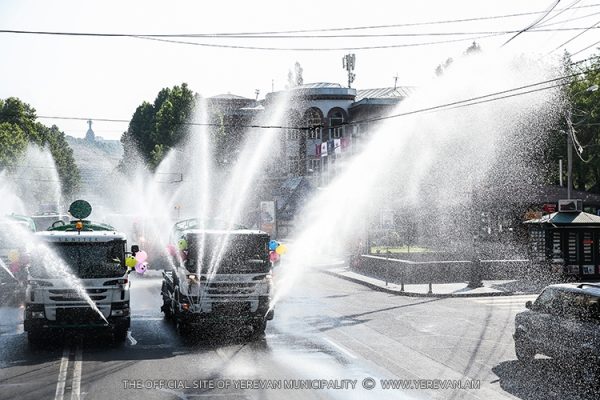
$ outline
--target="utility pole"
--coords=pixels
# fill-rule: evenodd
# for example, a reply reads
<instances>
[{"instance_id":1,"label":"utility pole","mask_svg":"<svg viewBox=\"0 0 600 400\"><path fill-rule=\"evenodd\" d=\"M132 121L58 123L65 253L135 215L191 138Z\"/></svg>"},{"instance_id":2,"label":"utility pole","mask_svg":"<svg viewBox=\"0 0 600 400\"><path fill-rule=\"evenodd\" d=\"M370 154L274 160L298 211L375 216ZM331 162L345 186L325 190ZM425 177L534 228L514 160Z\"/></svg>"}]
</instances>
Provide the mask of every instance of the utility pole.
<instances>
[{"instance_id":1,"label":"utility pole","mask_svg":"<svg viewBox=\"0 0 600 400\"><path fill-rule=\"evenodd\" d=\"M567 165L567 172L568 176L567 189L567 199L571 199L572 183L572 152L573 148L572 133L572 127L570 124L570 112L569 114L569 130L567 133L567 158L568 156Z\"/></svg>"},{"instance_id":2,"label":"utility pole","mask_svg":"<svg viewBox=\"0 0 600 400\"><path fill-rule=\"evenodd\" d=\"M567 163L567 172L568 176L567 189L567 195L568 199L571 199L572 193L572 164L573 140L575 133L574 125L572 121L572 117L570 109L568 109L565 117L568 129L567 134L567 154L568 158ZM592 85L584 90L576 92L575 95L578 95L584 92L594 92L598 90L599 86L597 85ZM583 150L578 142L578 153L581 154Z\"/></svg>"}]
</instances>

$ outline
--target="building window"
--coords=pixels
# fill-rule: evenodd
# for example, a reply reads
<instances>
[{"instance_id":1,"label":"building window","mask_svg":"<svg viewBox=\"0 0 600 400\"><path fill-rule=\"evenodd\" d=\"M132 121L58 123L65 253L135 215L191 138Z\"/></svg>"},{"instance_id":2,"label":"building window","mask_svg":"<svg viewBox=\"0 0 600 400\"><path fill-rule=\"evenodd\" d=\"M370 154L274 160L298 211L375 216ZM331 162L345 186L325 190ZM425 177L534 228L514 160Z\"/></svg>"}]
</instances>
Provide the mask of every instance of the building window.
<instances>
[{"instance_id":1,"label":"building window","mask_svg":"<svg viewBox=\"0 0 600 400\"><path fill-rule=\"evenodd\" d=\"M312 158L308 160L308 166L309 172L312 171L312 173L316 173L320 171L321 163L321 162L320 158Z\"/></svg>"},{"instance_id":2,"label":"building window","mask_svg":"<svg viewBox=\"0 0 600 400\"><path fill-rule=\"evenodd\" d=\"M344 136L344 114L340 111L336 111L331 115L330 120L330 138L340 138Z\"/></svg>"},{"instance_id":3,"label":"building window","mask_svg":"<svg viewBox=\"0 0 600 400\"><path fill-rule=\"evenodd\" d=\"M320 112L314 108L309 108L306 112L304 116L305 124L309 129L307 135L307 139L321 139L322 131L322 126L323 122L322 121Z\"/></svg>"},{"instance_id":4,"label":"building window","mask_svg":"<svg viewBox=\"0 0 600 400\"><path fill-rule=\"evenodd\" d=\"M298 129L288 129L287 132L287 138L290 140L298 140L300 136L299 131Z\"/></svg>"},{"instance_id":5,"label":"building window","mask_svg":"<svg viewBox=\"0 0 600 400\"><path fill-rule=\"evenodd\" d=\"M314 128L310 128L308 131L308 139L311 139L316 140L321 139L322 133L322 128L320 127L316 127Z\"/></svg>"}]
</instances>

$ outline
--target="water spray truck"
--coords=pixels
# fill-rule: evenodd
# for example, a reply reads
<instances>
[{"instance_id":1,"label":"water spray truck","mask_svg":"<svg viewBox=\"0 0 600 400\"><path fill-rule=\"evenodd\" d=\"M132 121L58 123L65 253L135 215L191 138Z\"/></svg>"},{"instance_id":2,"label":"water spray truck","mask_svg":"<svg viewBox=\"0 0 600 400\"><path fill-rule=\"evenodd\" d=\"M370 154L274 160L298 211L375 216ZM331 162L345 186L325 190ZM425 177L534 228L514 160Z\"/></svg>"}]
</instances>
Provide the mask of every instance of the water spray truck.
<instances>
[{"instance_id":1,"label":"water spray truck","mask_svg":"<svg viewBox=\"0 0 600 400\"><path fill-rule=\"evenodd\" d=\"M216 228L215 224L202 224L196 218L178 222L174 227L172 238L177 245L171 244L169 248L173 261L172 266L163 270L163 280L161 292L163 300L162 310L167 318L175 322L178 332L182 335L201 334L212 326L232 324L248 328L247 332L255 336L263 335L268 320L273 318L273 311L270 307L272 288L271 263L269 259L269 235L265 232L245 229L241 227L226 230L216 229L208 229L208 225Z\"/></svg>"},{"instance_id":2,"label":"water spray truck","mask_svg":"<svg viewBox=\"0 0 600 400\"><path fill-rule=\"evenodd\" d=\"M53 331L64 332L70 329L88 329L99 330L112 334L115 341L125 341L130 323L130 302L128 269L125 263L126 255L126 236L110 226L85 220L91 213L91 205L84 200L78 200L71 204L69 212L76 219L67 223L61 220L56 221L47 231L35 233L35 243L31 253L25 299L25 313L24 328L31 344L38 344L46 339L48 333ZM137 246L132 246L132 250L137 250Z\"/></svg>"}]
</instances>

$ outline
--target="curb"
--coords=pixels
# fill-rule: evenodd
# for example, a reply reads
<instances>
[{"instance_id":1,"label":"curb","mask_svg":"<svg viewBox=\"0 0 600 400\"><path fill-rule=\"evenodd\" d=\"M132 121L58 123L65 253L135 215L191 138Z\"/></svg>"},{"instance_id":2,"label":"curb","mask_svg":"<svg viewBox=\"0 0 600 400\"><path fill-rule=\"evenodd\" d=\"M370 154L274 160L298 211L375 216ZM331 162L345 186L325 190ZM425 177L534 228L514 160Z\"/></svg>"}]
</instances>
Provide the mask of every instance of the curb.
<instances>
[{"instance_id":1,"label":"curb","mask_svg":"<svg viewBox=\"0 0 600 400\"><path fill-rule=\"evenodd\" d=\"M480 293L474 293L458 294L454 293L442 294L437 293L427 294L423 293L409 292L390 289L356 278L350 277L333 271L323 270L321 272L332 276L368 287L376 291L392 294L400 296L411 297L443 298L456 298L479 297L489 297L508 296L525 294L529 293L517 292L502 292Z\"/></svg>"}]
</instances>

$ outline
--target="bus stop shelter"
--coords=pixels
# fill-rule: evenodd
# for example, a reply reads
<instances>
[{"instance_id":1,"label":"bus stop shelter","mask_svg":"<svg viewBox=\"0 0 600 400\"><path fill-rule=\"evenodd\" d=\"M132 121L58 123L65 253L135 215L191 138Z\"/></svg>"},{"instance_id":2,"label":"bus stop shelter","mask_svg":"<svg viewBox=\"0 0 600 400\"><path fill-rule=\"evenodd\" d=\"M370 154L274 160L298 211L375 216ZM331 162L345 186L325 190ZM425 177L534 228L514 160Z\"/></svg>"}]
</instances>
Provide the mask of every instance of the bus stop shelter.
<instances>
[{"instance_id":1,"label":"bus stop shelter","mask_svg":"<svg viewBox=\"0 0 600 400\"><path fill-rule=\"evenodd\" d=\"M580 211L581 212L557 212L523 222L528 227L530 259L534 262L549 265L552 272L561 272L570 277L583 280L600 279L600 216Z\"/></svg>"}]
</instances>

